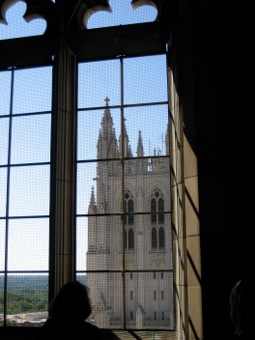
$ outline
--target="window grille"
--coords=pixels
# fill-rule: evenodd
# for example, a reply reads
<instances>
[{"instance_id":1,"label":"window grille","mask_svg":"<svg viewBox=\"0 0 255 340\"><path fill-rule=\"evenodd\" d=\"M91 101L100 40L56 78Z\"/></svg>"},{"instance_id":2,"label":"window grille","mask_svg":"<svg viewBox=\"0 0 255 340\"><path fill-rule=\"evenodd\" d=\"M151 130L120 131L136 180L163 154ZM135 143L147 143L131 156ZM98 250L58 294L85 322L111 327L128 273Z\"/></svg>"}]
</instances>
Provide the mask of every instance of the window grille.
<instances>
[{"instance_id":1,"label":"window grille","mask_svg":"<svg viewBox=\"0 0 255 340\"><path fill-rule=\"evenodd\" d=\"M77 13L72 13L65 39L57 39L55 34L58 29L54 20L57 9L54 1L45 1L43 11L38 4L33 9L41 26L39 32L21 33L19 41L13 41L17 36L0 37L0 47L4 58L0 58L0 145L2 151L0 155L1 193L0 220L0 293L4 298L0 304L4 325L17 325L12 307L15 295L10 294L16 277L19 283L19 294L23 293L26 281L38 304L34 301L35 323L40 326L47 315L48 296L53 296L64 277L63 272L67 272L89 286L93 310L90 321L103 328L170 330L174 329L173 304L173 283L170 194L169 115L167 91L167 76L165 38L159 38L157 22L128 27L117 25L113 30L128 39L125 44L117 42L115 33L102 29L102 33L107 35L108 48L99 48L101 39L85 19L84 28L72 18L78 19ZM161 271L161 282L166 292L164 303L153 309L151 303L152 291L160 296L159 280ZM62 261L56 254L65 253L67 245L71 257ZM134 37L139 27L143 48L139 47ZM163 308L166 322L156 319ZM17 6L27 6L30 11L29 1L19 1ZM19 304L19 314L26 314L26 308ZM96 33L97 38L84 43L84 37L94 37ZM5 19L0 17L0 33ZM0 4L6 9L7 1ZM81 4L76 9L81 14ZM162 78L154 80L159 73ZM143 289L148 282L148 291ZM130 290L130 300L126 296Z\"/></svg>"}]
</instances>

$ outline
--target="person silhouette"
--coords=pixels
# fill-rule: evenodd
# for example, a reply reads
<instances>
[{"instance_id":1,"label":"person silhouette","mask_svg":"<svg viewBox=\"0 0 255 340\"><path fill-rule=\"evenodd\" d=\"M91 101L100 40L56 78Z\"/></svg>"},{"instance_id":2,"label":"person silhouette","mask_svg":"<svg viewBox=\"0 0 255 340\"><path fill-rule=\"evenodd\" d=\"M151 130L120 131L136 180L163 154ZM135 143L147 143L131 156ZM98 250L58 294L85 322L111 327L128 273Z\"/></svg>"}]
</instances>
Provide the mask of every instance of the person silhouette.
<instances>
[{"instance_id":1,"label":"person silhouette","mask_svg":"<svg viewBox=\"0 0 255 340\"><path fill-rule=\"evenodd\" d=\"M73 339L90 339L97 340L102 339L100 329L96 326L86 320L90 315L92 311L91 304L89 297L88 287L75 280L67 283L62 286L58 293L49 305L49 316L42 327L44 339L46 335L57 335L64 338L68 335Z\"/></svg>"},{"instance_id":2,"label":"person silhouette","mask_svg":"<svg viewBox=\"0 0 255 340\"><path fill-rule=\"evenodd\" d=\"M234 285L231 291L230 298L230 318L234 327L234 334L240 339L255 339L254 329L255 315L255 278L244 278L244 279L237 281Z\"/></svg>"}]
</instances>

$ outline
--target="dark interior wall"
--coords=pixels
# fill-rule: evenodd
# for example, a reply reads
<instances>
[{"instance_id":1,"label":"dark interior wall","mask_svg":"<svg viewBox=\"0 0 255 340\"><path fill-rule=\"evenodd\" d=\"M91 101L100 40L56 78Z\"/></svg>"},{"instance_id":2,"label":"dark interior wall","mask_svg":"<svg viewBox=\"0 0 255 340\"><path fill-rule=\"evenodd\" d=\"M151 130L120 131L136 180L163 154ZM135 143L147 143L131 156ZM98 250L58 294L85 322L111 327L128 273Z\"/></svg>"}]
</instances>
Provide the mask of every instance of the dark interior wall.
<instances>
[{"instance_id":1,"label":"dark interior wall","mask_svg":"<svg viewBox=\"0 0 255 340\"><path fill-rule=\"evenodd\" d=\"M229 317L229 296L231 288L234 282L250 271L251 249L247 242L247 235L243 227L241 233L240 224L245 210L239 210L238 197L239 182L245 174L238 170L235 149L237 138L234 121L238 113L234 104L241 98L236 97L236 84L235 77L238 63L236 54L231 54L231 39L233 35L233 23L229 9L225 2L191 2L179 2L180 21L178 22L179 28L179 57L181 77L179 89L183 106L184 131L197 158L198 164L199 212L201 239L201 273L203 316L203 339L231 339L233 335L232 328ZM246 169L243 160L239 159L242 169ZM191 96L186 95L191 92Z\"/></svg>"}]
</instances>

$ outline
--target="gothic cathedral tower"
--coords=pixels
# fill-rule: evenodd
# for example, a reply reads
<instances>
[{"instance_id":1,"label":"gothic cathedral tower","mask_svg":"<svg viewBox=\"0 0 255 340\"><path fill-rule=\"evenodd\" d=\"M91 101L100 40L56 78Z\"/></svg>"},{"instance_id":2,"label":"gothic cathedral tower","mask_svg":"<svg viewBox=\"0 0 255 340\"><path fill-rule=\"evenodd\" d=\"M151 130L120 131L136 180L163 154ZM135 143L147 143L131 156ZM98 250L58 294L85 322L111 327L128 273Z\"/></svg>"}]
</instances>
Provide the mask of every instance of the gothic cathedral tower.
<instances>
[{"instance_id":1,"label":"gothic cathedral tower","mask_svg":"<svg viewBox=\"0 0 255 340\"><path fill-rule=\"evenodd\" d=\"M89 288L93 309L92 318L95 324L102 328L122 328L143 329L173 329L172 244L170 206L170 178L168 125L166 128L166 155L162 156L154 151L153 156L145 157L142 136L142 132L138 130L138 138L135 157L133 157L124 118L122 121L122 126L119 140L116 136L113 121L108 103L109 99L105 98L106 106L101 122L97 146L97 159L96 189L92 187L90 203L88 210L89 215L88 222L87 282Z\"/></svg>"}]
</instances>

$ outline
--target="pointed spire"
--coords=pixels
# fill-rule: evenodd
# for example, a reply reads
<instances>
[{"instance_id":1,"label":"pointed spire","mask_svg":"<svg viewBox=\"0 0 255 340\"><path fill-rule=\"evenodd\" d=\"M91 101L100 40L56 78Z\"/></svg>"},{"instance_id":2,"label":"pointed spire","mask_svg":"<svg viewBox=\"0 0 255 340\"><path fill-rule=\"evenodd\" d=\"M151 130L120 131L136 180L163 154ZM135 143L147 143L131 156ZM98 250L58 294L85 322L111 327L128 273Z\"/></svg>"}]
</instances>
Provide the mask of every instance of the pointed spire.
<instances>
[{"instance_id":1,"label":"pointed spire","mask_svg":"<svg viewBox=\"0 0 255 340\"><path fill-rule=\"evenodd\" d=\"M137 147L137 157L141 157L144 156L143 140L142 139L141 130L139 130L138 140Z\"/></svg>"},{"instance_id":2,"label":"pointed spire","mask_svg":"<svg viewBox=\"0 0 255 340\"><path fill-rule=\"evenodd\" d=\"M113 123L109 107L109 103L110 99L109 100L108 96L104 99L106 103L106 108L105 108L103 117L102 118L101 123L102 129L101 127L102 135L104 138L106 135L109 136L111 135L113 127Z\"/></svg>"},{"instance_id":3,"label":"pointed spire","mask_svg":"<svg viewBox=\"0 0 255 340\"><path fill-rule=\"evenodd\" d=\"M121 133L119 139L120 152L122 152L122 140L124 143L123 149L124 157L132 157L132 152L131 147L129 141L129 137L127 133L126 125L125 123L126 119L124 117L123 128L123 137Z\"/></svg>"},{"instance_id":4,"label":"pointed spire","mask_svg":"<svg viewBox=\"0 0 255 340\"><path fill-rule=\"evenodd\" d=\"M95 199L94 186L92 186L91 193L90 204L95 204Z\"/></svg>"},{"instance_id":5,"label":"pointed spire","mask_svg":"<svg viewBox=\"0 0 255 340\"><path fill-rule=\"evenodd\" d=\"M94 186L92 186L91 193L89 208L89 213L96 213L96 204L95 197Z\"/></svg>"},{"instance_id":6,"label":"pointed spire","mask_svg":"<svg viewBox=\"0 0 255 340\"><path fill-rule=\"evenodd\" d=\"M108 95L105 99L106 105L103 116L101 122L101 129L99 130L98 145L97 143L98 153L98 158L109 158L116 157L117 155L117 141L113 122L109 107L109 103L110 99L109 100Z\"/></svg>"}]
</instances>

